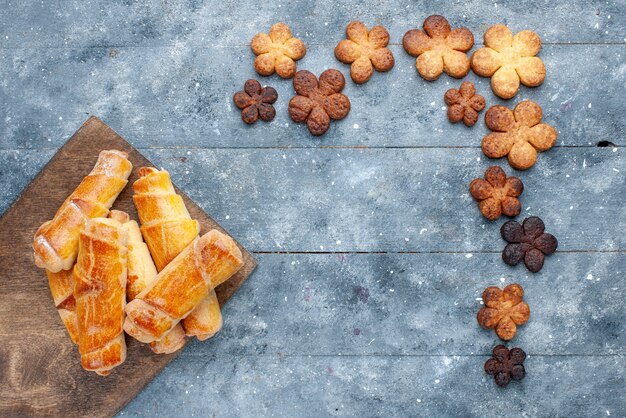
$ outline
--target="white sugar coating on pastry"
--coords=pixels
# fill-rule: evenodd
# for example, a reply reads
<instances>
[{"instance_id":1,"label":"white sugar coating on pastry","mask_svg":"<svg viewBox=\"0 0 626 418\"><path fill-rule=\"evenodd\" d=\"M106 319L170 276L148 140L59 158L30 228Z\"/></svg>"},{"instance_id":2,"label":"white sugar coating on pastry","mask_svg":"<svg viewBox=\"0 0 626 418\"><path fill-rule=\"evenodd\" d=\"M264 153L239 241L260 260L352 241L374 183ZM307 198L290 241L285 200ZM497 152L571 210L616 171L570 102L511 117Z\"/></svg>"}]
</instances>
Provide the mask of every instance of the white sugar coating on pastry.
<instances>
[{"instance_id":1,"label":"white sugar coating on pastry","mask_svg":"<svg viewBox=\"0 0 626 418\"><path fill-rule=\"evenodd\" d=\"M129 334L143 342L150 342L159 340L181 320L190 314L208 294L209 290L219 285L236 273L243 264L242 254L234 240L228 236L216 230L212 230L190 244L160 272L153 284L147 288L126 306L126 317L124 328Z\"/></svg>"},{"instance_id":2,"label":"white sugar coating on pastry","mask_svg":"<svg viewBox=\"0 0 626 418\"><path fill-rule=\"evenodd\" d=\"M53 273L71 269L76 259L78 248L79 234L88 219L105 216L114 202L125 186L132 169L132 165L128 159L126 153L115 150L106 150L101 152L93 169L83 180L57 211L53 219L44 223L37 231L34 236L33 245L35 264L41 268L45 268Z\"/></svg>"},{"instance_id":3,"label":"white sugar coating on pastry","mask_svg":"<svg viewBox=\"0 0 626 418\"><path fill-rule=\"evenodd\" d=\"M80 234L78 256L74 271L74 293L79 332L78 339L82 367L105 376L110 370L124 362L126 357L126 347L123 330L126 300L127 260L127 232L120 222L114 219L102 218L96 218L88 220L84 229Z\"/></svg>"}]
</instances>

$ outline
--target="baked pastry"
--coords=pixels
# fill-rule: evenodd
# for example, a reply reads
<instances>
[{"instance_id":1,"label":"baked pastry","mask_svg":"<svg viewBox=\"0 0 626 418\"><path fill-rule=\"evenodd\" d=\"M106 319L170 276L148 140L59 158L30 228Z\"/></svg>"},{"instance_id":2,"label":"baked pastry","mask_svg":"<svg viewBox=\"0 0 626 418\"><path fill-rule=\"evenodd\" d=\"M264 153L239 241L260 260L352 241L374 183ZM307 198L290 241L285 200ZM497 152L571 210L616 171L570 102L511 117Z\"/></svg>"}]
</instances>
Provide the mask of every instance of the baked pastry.
<instances>
[{"instance_id":1,"label":"baked pastry","mask_svg":"<svg viewBox=\"0 0 626 418\"><path fill-rule=\"evenodd\" d=\"M501 23L489 28L484 35L484 46L473 53L471 60L471 67L478 76L491 77L491 86L494 93L504 99L509 99L515 96L520 87L520 82L526 86L534 87L543 83L546 73L545 67L541 59L536 56L541 48L541 40L537 33L529 30L524 30L513 36L509 28Z\"/></svg>"},{"instance_id":2,"label":"baked pastry","mask_svg":"<svg viewBox=\"0 0 626 418\"><path fill-rule=\"evenodd\" d=\"M191 243L159 273L155 281L124 308L127 315L123 329L130 335L142 342L148 343L160 339L193 311L208 294L209 289L214 288L225 281L238 271L243 264L241 251L230 237L213 229Z\"/></svg>"},{"instance_id":3,"label":"baked pastry","mask_svg":"<svg viewBox=\"0 0 626 418\"><path fill-rule=\"evenodd\" d=\"M109 217L120 222L126 230L128 235L127 250L127 273L126 296L127 303L131 301L141 292L151 284L157 277L157 271L147 246L143 241L139 227L136 221L130 220L128 214L124 212L116 210L110 210ZM181 325L179 324L161 340L150 343L152 351L159 354L168 354L176 351L183 347L186 343L185 335Z\"/></svg>"},{"instance_id":4,"label":"baked pastry","mask_svg":"<svg viewBox=\"0 0 626 418\"><path fill-rule=\"evenodd\" d=\"M139 178L133 185L135 193L133 197L141 223L141 231L156 265L158 271L160 271L197 237L199 232L199 225L196 220L192 220L185 206L181 196L177 195L167 171L149 167L143 167L139 169ZM209 313L206 309L202 309L195 313L187 326L186 331L189 335L203 334L203 328L195 329L194 325L212 321L212 317L202 318L198 317ZM168 339L173 340L174 336L183 334L179 329ZM187 320L183 318L183 325Z\"/></svg>"},{"instance_id":5,"label":"baked pastry","mask_svg":"<svg viewBox=\"0 0 626 418\"><path fill-rule=\"evenodd\" d=\"M523 300L524 292L522 288L519 284L512 284L505 287L504 290L494 286L489 287L484 290L482 297L485 306L480 309L477 315L478 324L487 329L495 329L497 336L505 341L509 341L515 336L518 325L523 325L528 321L530 314L529 306Z\"/></svg>"},{"instance_id":6,"label":"baked pastry","mask_svg":"<svg viewBox=\"0 0 626 418\"><path fill-rule=\"evenodd\" d=\"M503 214L510 217L516 217L521 211L521 204L518 198L523 193L523 182L516 176L507 177L503 169L498 166L490 166L485 172L484 179L476 178L470 184L469 189L471 194L478 203L480 211L488 220L496 220Z\"/></svg>"},{"instance_id":7,"label":"baked pastry","mask_svg":"<svg viewBox=\"0 0 626 418\"><path fill-rule=\"evenodd\" d=\"M125 361L126 355L126 346L123 329L124 317L124 308L126 301L127 257L127 232L117 220L105 218L95 218L88 221L80 234L78 258L74 270L74 293L79 333L79 351L83 368L104 375L109 374L112 369Z\"/></svg>"},{"instance_id":8,"label":"baked pastry","mask_svg":"<svg viewBox=\"0 0 626 418\"><path fill-rule=\"evenodd\" d=\"M218 299L214 289L209 289L209 293L207 297L203 299L197 307L182 321L186 336L196 336L198 340L203 341L215 335L221 328L223 322Z\"/></svg>"},{"instance_id":9,"label":"baked pastry","mask_svg":"<svg viewBox=\"0 0 626 418\"><path fill-rule=\"evenodd\" d=\"M176 193L168 172L151 167L141 167L138 171L139 179L134 182L133 186L134 192L133 199L141 224L141 232L159 272L172 260L191 242L197 237L200 229L199 222L192 220L181 196Z\"/></svg>"},{"instance_id":10,"label":"baked pastry","mask_svg":"<svg viewBox=\"0 0 626 418\"><path fill-rule=\"evenodd\" d=\"M492 106L485 114L485 121L487 126L492 132L482 139L482 149L485 155L490 158L500 158L508 155L509 164L514 168L520 170L526 170L535 164L537 157L537 153L549 150L555 143L558 135L555 128L545 123L541 123L542 117L542 108L536 103L528 99L517 104L513 111L501 105Z\"/></svg>"},{"instance_id":11,"label":"baked pastry","mask_svg":"<svg viewBox=\"0 0 626 418\"><path fill-rule=\"evenodd\" d=\"M33 244L35 262L38 267L45 268L53 273L71 269L77 256L79 235L87 220L91 218L106 216L114 201L125 186L132 169L132 165L128 159L126 153L115 150L100 151L99 157L91 173L85 177L79 185L60 207L52 220L45 222L35 233Z\"/></svg>"},{"instance_id":12,"label":"baked pastry","mask_svg":"<svg viewBox=\"0 0 626 418\"><path fill-rule=\"evenodd\" d=\"M311 72L304 70L298 71L293 80L293 84L296 94L289 102L288 109L290 117L297 123L306 123L310 133L317 136L322 135L329 129L331 119L338 120L345 118L350 110L350 102L347 96L341 93L345 85L345 78L338 70L328 69L321 74L319 80Z\"/></svg>"},{"instance_id":13,"label":"baked pastry","mask_svg":"<svg viewBox=\"0 0 626 418\"><path fill-rule=\"evenodd\" d=\"M509 221L503 224L501 228L501 235L504 240L508 242L502 253L502 258L505 263L512 266L517 265L522 259L528 270L534 273L540 271L544 263L545 255L549 255L555 252L558 246L558 240L551 234L545 233L545 226L543 221L535 215L525 219L521 225L515 221Z\"/></svg>"},{"instance_id":14,"label":"baked pastry","mask_svg":"<svg viewBox=\"0 0 626 418\"><path fill-rule=\"evenodd\" d=\"M456 123L462 120L466 126L471 127L478 121L478 113L484 109L486 104L483 96L476 93L474 84L466 81L462 83L458 90L453 88L446 91L444 95L444 100L448 108L447 113L449 122Z\"/></svg>"},{"instance_id":15,"label":"baked pastry","mask_svg":"<svg viewBox=\"0 0 626 418\"><path fill-rule=\"evenodd\" d=\"M347 39L341 41L335 48L335 55L338 60L346 64L351 64L350 73L352 79L355 83L360 84L367 82L372 76L374 69L381 72L385 72L392 69L395 61L392 52L387 47L389 40L389 33L383 26L374 26L369 32L365 24L359 21L354 21L349 23L346 29L346 33Z\"/></svg>"},{"instance_id":16,"label":"baked pastry","mask_svg":"<svg viewBox=\"0 0 626 418\"><path fill-rule=\"evenodd\" d=\"M271 75L275 72L282 78L293 78L296 72L296 61L302 59L306 53L306 48L303 42L299 38L294 38L288 26L283 23L276 23L270 29L269 34L259 33L252 38L251 45L251 49L257 57L254 65L256 70L260 75L267 76Z\"/></svg>"},{"instance_id":17,"label":"baked pastry","mask_svg":"<svg viewBox=\"0 0 626 418\"><path fill-rule=\"evenodd\" d=\"M423 26L424 31L417 29L408 30L403 38L403 46L406 52L416 57L416 67L420 75L427 80L436 80L444 71L449 75L456 78L461 78L467 75L470 69L470 61L466 54L473 46L474 40L472 32L466 28L458 28L452 29L448 21L443 16L433 15L425 20Z\"/></svg>"},{"instance_id":18,"label":"baked pastry","mask_svg":"<svg viewBox=\"0 0 626 418\"><path fill-rule=\"evenodd\" d=\"M50 289L55 305L73 343L78 345L78 322L76 314L76 305L73 292L74 288L73 270L61 270L56 273L46 270Z\"/></svg>"},{"instance_id":19,"label":"baked pastry","mask_svg":"<svg viewBox=\"0 0 626 418\"><path fill-rule=\"evenodd\" d=\"M278 95L275 89L269 86L262 87L260 83L253 79L249 79L244 85L244 90L236 93L233 98L235 105L241 110L241 116L243 121L248 124L254 124L259 118L264 121L268 122L274 119L276 113L272 104L277 101Z\"/></svg>"},{"instance_id":20,"label":"baked pastry","mask_svg":"<svg viewBox=\"0 0 626 418\"><path fill-rule=\"evenodd\" d=\"M494 376L495 381L498 386L503 387L507 386L511 380L522 380L525 376L525 369L523 364L525 360L526 356L525 352L519 348L508 349L503 345L497 345L492 352L492 358L488 359L483 368L487 374Z\"/></svg>"}]
</instances>

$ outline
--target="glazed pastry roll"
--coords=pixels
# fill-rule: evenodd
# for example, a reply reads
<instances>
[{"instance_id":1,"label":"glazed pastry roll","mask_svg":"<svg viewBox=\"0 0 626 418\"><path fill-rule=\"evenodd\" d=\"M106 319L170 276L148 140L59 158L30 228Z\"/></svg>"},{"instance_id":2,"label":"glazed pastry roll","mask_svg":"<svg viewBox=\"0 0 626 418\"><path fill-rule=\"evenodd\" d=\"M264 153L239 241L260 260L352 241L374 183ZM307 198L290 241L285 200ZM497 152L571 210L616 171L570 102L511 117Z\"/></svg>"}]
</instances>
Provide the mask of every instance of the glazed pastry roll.
<instances>
[{"instance_id":1,"label":"glazed pastry roll","mask_svg":"<svg viewBox=\"0 0 626 418\"><path fill-rule=\"evenodd\" d=\"M151 284L156 278L158 273L150 254L147 246L144 242L138 225L136 221L130 219L127 213L117 210L112 210L109 214L109 218L115 219L121 223L128 233L127 254L127 274L126 297L127 302L131 301L141 292ZM184 346L186 342L185 332L179 323L173 330L160 340L149 343L152 351L159 354L167 354L175 352Z\"/></svg>"},{"instance_id":2,"label":"glazed pastry roll","mask_svg":"<svg viewBox=\"0 0 626 418\"><path fill-rule=\"evenodd\" d=\"M53 219L44 223L37 231L34 237L33 245L35 262L38 267L45 268L53 273L71 269L77 256L79 235L87 220L97 217L106 216L113 203L125 186L132 169L132 165L128 159L126 153L115 150L101 151L95 166L90 174L86 176L75 190L64 202L56 213Z\"/></svg>"},{"instance_id":3,"label":"glazed pastry roll","mask_svg":"<svg viewBox=\"0 0 626 418\"><path fill-rule=\"evenodd\" d=\"M181 196L177 194L167 171L149 167L143 167L138 170L139 178L133 185L135 193L133 197L142 226L141 230L159 271L160 271L172 260L191 242L197 237L200 229L197 220L192 220ZM205 307L211 305L208 299L202 304L200 310L191 314L189 319L183 319L183 326L187 335L205 335L203 328L214 321L216 317Z\"/></svg>"},{"instance_id":4,"label":"glazed pastry roll","mask_svg":"<svg viewBox=\"0 0 626 418\"><path fill-rule=\"evenodd\" d=\"M198 340L203 341L215 335L222 328L222 317L218 300L214 289L209 289L209 295L201 301L199 305L182 321L186 336L196 336Z\"/></svg>"},{"instance_id":5,"label":"glazed pastry roll","mask_svg":"<svg viewBox=\"0 0 626 418\"><path fill-rule=\"evenodd\" d=\"M150 167L143 167L138 170L139 178L133 185L134 193L133 200L136 206L141 226L141 232L154 260L157 270L160 271L197 237L200 229L197 220L192 220L181 196L176 193L168 172L164 170L160 171Z\"/></svg>"},{"instance_id":6,"label":"glazed pastry roll","mask_svg":"<svg viewBox=\"0 0 626 418\"><path fill-rule=\"evenodd\" d=\"M74 293L79 332L79 351L83 368L93 371L101 375L108 375L110 370L124 362L126 357L126 345L123 331L124 309L126 301L127 261L127 232L120 222L114 219L102 218L95 218L88 221L79 238L79 249L77 261L74 267Z\"/></svg>"},{"instance_id":7,"label":"glazed pastry roll","mask_svg":"<svg viewBox=\"0 0 626 418\"><path fill-rule=\"evenodd\" d=\"M243 264L241 252L232 238L213 229L190 244L159 273L155 281L126 306L126 319L123 327L126 332L140 341L147 343L160 339L171 330L184 318L192 312L208 294L209 290L216 287L237 272Z\"/></svg>"},{"instance_id":8,"label":"glazed pastry roll","mask_svg":"<svg viewBox=\"0 0 626 418\"><path fill-rule=\"evenodd\" d=\"M56 273L46 270L50 289L55 305L62 320L66 327L71 339L74 344L78 344L78 322L76 314L76 306L73 293L74 287L73 270L62 270Z\"/></svg>"}]
</instances>

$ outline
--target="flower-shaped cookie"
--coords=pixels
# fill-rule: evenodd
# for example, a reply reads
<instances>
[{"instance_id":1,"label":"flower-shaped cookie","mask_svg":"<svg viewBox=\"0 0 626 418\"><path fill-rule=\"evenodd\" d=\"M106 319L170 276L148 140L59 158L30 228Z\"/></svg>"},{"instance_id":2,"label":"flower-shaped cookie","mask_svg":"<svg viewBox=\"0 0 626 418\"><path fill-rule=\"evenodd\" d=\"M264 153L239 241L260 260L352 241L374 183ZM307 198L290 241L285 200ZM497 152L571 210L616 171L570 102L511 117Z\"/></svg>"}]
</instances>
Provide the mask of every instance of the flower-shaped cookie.
<instances>
[{"instance_id":1,"label":"flower-shaped cookie","mask_svg":"<svg viewBox=\"0 0 626 418\"><path fill-rule=\"evenodd\" d=\"M350 110L350 102L347 96L341 93L345 85L345 79L340 71L333 69L329 69L320 74L319 81L311 72L304 70L298 71L293 80L293 85L297 95L290 100L288 107L289 114L294 121L298 123L306 122L308 128L311 134L318 136L323 134L329 129L331 119L336 120L345 118Z\"/></svg>"},{"instance_id":2,"label":"flower-shaped cookie","mask_svg":"<svg viewBox=\"0 0 626 418\"><path fill-rule=\"evenodd\" d=\"M517 325L522 325L528 321L530 314L529 306L523 300L524 291L521 286L517 284L507 285L504 290L494 286L486 288L482 294L482 298L485 306L480 309L477 315L478 324L487 329L495 329L497 336L505 341L509 341L516 335Z\"/></svg>"},{"instance_id":3,"label":"flower-shaped cookie","mask_svg":"<svg viewBox=\"0 0 626 418\"><path fill-rule=\"evenodd\" d=\"M482 149L485 155L490 158L500 158L508 155L509 165L519 170L526 170L535 164L537 157L537 151L542 152L551 148L555 143L558 135L555 128L545 123L541 123L542 115L542 108L536 103L528 99L517 104L513 111L503 106L497 105L489 108L485 115L485 121L488 128L493 132L483 138Z\"/></svg>"},{"instance_id":4,"label":"flower-shaped cookie","mask_svg":"<svg viewBox=\"0 0 626 418\"><path fill-rule=\"evenodd\" d=\"M346 64L351 64L350 74L353 81L358 84L362 84L368 81L372 76L374 69L381 72L385 72L391 70L394 65L394 58L392 53L387 47L389 40L389 33L383 26L375 26L368 32L367 28L361 21L354 21L349 23L346 29L346 35L348 39L343 40L335 47L335 55L338 60Z\"/></svg>"},{"instance_id":5,"label":"flower-shaped cookie","mask_svg":"<svg viewBox=\"0 0 626 418\"><path fill-rule=\"evenodd\" d=\"M235 105L241 110L241 116L243 121L248 124L254 124L259 118L264 121L270 121L274 119L275 115L275 110L272 104L278 99L278 94L274 88L267 86L262 88L261 84L252 78L244 83L244 91L236 92L233 98Z\"/></svg>"},{"instance_id":6,"label":"flower-shaped cookie","mask_svg":"<svg viewBox=\"0 0 626 418\"><path fill-rule=\"evenodd\" d=\"M484 179L476 178L470 184L469 189L472 196L478 201L480 211L487 219L492 220L498 219L503 214L510 217L516 217L521 211L521 204L517 197L521 195L523 191L523 182L516 176L507 177L503 169L498 166L491 166L485 172Z\"/></svg>"},{"instance_id":7,"label":"flower-shaped cookie","mask_svg":"<svg viewBox=\"0 0 626 418\"><path fill-rule=\"evenodd\" d=\"M255 61L255 69L260 75L267 76L271 75L275 72L282 78L293 78L296 72L296 61L304 57L306 53L306 48L303 42L299 38L294 38L288 26L283 23L276 23L271 28L269 34L259 33L252 38L251 47L254 53L257 57Z\"/></svg>"},{"instance_id":8,"label":"flower-shaped cookie","mask_svg":"<svg viewBox=\"0 0 626 418\"><path fill-rule=\"evenodd\" d=\"M557 239L552 235L544 232L545 226L542 220L534 216L525 219L521 225L515 221L509 221L503 224L501 228L501 235L504 240L508 242L502 253L502 258L505 263L512 266L516 265L523 260L526 267L533 273L538 272L543 267L545 255L550 255L556 251L558 244Z\"/></svg>"},{"instance_id":9,"label":"flower-shaped cookie","mask_svg":"<svg viewBox=\"0 0 626 418\"><path fill-rule=\"evenodd\" d=\"M536 56L541 48L541 41L537 33L529 30L524 30L513 36L509 28L502 24L498 24L491 27L485 32L484 39L485 47L479 49L473 53L471 60L471 67L478 76L491 77L491 86L494 93L504 99L509 99L515 96L519 88L520 82L526 86L534 87L543 83L546 73L545 67L541 59Z\"/></svg>"},{"instance_id":10,"label":"flower-shaped cookie","mask_svg":"<svg viewBox=\"0 0 626 418\"><path fill-rule=\"evenodd\" d=\"M508 349L503 345L498 345L493 349L491 358L484 364L484 369L487 374L494 376L495 381L498 386L503 387L507 386L511 380L520 380L524 378L525 374L525 369L523 364L525 360L526 356L525 352L519 348Z\"/></svg>"},{"instance_id":11,"label":"flower-shaped cookie","mask_svg":"<svg viewBox=\"0 0 626 418\"><path fill-rule=\"evenodd\" d=\"M478 113L484 109L486 104L483 96L476 94L476 90L474 84L466 81L462 83L458 90L453 88L445 92L444 100L448 107L447 116L452 123L456 123L462 120L469 127L473 126L478 121Z\"/></svg>"},{"instance_id":12,"label":"flower-shaped cookie","mask_svg":"<svg viewBox=\"0 0 626 418\"><path fill-rule=\"evenodd\" d=\"M456 28L452 30L450 24L443 16L433 15L425 20L423 26L424 31L416 29L409 30L403 37L403 46L407 53L416 57L416 67L420 75L427 80L436 80L444 71L449 75L456 78L463 78L470 70L470 61L466 54L472 47L474 43L474 36L468 28Z\"/></svg>"}]
</instances>

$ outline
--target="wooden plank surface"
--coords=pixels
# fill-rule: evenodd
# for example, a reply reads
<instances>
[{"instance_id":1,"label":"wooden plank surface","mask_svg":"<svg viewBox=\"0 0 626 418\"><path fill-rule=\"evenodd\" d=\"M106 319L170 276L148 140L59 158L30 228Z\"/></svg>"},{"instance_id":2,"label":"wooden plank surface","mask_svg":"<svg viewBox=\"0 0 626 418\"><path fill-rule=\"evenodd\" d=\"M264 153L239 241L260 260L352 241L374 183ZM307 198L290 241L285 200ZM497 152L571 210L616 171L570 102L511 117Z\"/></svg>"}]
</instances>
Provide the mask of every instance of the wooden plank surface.
<instances>
[{"instance_id":1,"label":"wooden plank surface","mask_svg":"<svg viewBox=\"0 0 626 418\"><path fill-rule=\"evenodd\" d=\"M59 146L67 133L81 123L87 113L101 116L137 148L209 148L307 147L332 146L380 147L479 147L483 137L489 132L482 120L471 129L459 124L453 125L447 120L443 95L450 88L460 86L462 81L444 77L436 82L424 81L416 72L414 59L398 45L390 47L396 56L396 67L388 73L375 73L371 83L359 86L349 81L344 91L351 100L352 110L346 119L332 124L329 132L322 138L312 138L303 124L293 124L287 113L288 100L295 94L291 81L270 77L260 81L277 89L280 98L275 105L277 115L274 121L250 126L241 123L240 113L232 103L232 95L243 88L245 80L258 77L253 68L254 55L247 46L232 48L182 45L167 47L126 48L120 47L31 49L23 48L0 50L6 59L0 61L0 83L6 86L0 94L12 103L5 111L12 122L6 125L6 135L0 137L0 149L32 148L39 149ZM503 104L512 108L519 100L530 99L542 105L545 122L554 125L559 131L557 146L595 146L603 141L625 146L626 140L623 134L623 87L626 83L623 61L626 54L626 44L598 45L545 45L540 54L548 70L546 82L538 88L522 88L515 100L501 101L490 91L489 80L470 73L465 79L475 82L479 93L485 97L488 105ZM340 69L347 78L350 68L334 59L334 44L311 45L300 66L318 74L328 67ZM72 79L64 76L71 67Z\"/></svg>"},{"instance_id":2,"label":"wooden plank surface","mask_svg":"<svg viewBox=\"0 0 626 418\"><path fill-rule=\"evenodd\" d=\"M519 29L533 28L542 35L544 42L555 43L596 43L609 42L624 43L626 20L621 1L592 0L588 1L549 0L532 1L506 0L495 2L476 2L437 0L421 0L408 2L400 0L383 0L367 3L351 1L339 3L291 1L246 4L233 0L206 3L202 0L191 0L183 2L165 1L146 1L86 2L75 0L45 4L7 0L7 8L0 18L0 26L6 27L7 37L0 38L0 47L49 47L115 45L148 46L187 42L199 47L209 44L228 46L247 44L253 35L279 21L290 22L296 34L310 44L336 42L337 33L342 33L348 21L358 19L372 24L386 24L393 40L399 40L408 28L419 26L428 15L446 13L455 24L467 26L481 33L494 23L507 23Z\"/></svg>"},{"instance_id":3,"label":"wooden plank surface","mask_svg":"<svg viewBox=\"0 0 626 418\"><path fill-rule=\"evenodd\" d=\"M4 269L0 291L0 336L4 341L0 348L0 385L5 389L0 392L0 411L2 416L108 416L113 414L129 401L177 355L155 355L146 346L128 338L128 360L105 378L82 369L76 347L70 341L51 299L44 271L35 267L32 255L32 238L37 228L46 220L51 219L60 205L94 165L100 151L104 149L117 149L128 152L135 169L129 180L131 184L136 178L136 168L152 164L97 118L91 117L59 151L0 220L0 261ZM216 289L221 304L226 303L256 267L255 259L241 246L245 264L237 274ZM181 194L192 217L201 223L201 234L215 228L224 230L186 196ZM137 218L132 199L132 187L126 187L113 207L128 212L132 218Z\"/></svg>"},{"instance_id":4,"label":"wooden plank surface","mask_svg":"<svg viewBox=\"0 0 626 418\"><path fill-rule=\"evenodd\" d=\"M524 172L511 170L506 160L488 160L479 149L414 148L402 149L370 148L266 149L145 149L141 152L172 173L173 178L201 207L214 216L248 248L256 252L334 252L371 251L453 252L502 251L505 244L498 231L505 218L490 222L483 218L467 189L472 179L483 176L486 167L499 163L508 173L522 178L526 189L521 197L522 216L539 215L547 225L547 231L558 237L560 251L617 251L626 249L626 214L624 209L626 158L623 147L562 147L540 154L536 166ZM25 172L20 166L28 163L39 166L47 160L48 152L9 151L0 154L7 171ZM20 191L12 174L0 183L6 190Z\"/></svg>"}]
</instances>

